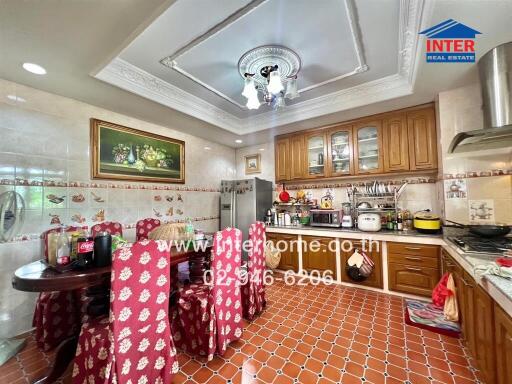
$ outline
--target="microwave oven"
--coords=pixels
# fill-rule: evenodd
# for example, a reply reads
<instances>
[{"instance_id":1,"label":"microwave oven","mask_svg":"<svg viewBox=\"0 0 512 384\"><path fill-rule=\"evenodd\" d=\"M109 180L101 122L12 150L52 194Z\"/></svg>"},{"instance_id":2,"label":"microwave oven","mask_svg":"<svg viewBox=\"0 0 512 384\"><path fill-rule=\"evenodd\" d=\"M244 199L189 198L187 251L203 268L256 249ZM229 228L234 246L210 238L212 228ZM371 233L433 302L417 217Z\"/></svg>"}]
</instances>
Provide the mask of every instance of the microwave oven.
<instances>
[{"instance_id":1,"label":"microwave oven","mask_svg":"<svg viewBox=\"0 0 512 384\"><path fill-rule=\"evenodd\" d=\"M343 214L341 210L328 210L314 209L310 211L310 225L318 227L341 227Z\"/></svg>"}]
</instances>

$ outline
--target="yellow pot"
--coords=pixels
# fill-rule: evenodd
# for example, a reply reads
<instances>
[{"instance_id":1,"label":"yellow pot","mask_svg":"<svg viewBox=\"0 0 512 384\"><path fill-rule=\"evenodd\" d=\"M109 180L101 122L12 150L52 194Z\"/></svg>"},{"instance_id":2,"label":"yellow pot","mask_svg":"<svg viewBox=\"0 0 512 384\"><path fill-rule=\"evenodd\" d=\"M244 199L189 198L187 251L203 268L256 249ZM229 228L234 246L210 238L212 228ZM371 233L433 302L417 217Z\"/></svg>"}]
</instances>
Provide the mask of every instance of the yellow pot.
<instances>
[{"instance_id":1,"label":"yellow pot","mask_svg":"<svg viewBox=\"0 0 512 384\"><path fill-rule=\"evenodd\" d=\"M441 229L441 220L439 216L428 212L417 212L414 216L414 228L420 232L427 233L438 233Z\"/></svg>"}]
</instances>

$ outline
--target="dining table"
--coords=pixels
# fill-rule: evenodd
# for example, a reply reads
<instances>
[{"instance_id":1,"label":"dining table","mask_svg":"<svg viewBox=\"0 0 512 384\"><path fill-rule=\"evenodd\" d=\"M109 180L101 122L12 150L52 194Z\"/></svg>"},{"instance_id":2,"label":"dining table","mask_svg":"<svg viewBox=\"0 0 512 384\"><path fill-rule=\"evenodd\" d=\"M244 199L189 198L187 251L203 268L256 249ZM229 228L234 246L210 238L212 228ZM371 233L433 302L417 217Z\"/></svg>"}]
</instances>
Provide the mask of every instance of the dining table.
<instances>
[{"instance_id":1,"label":"dining table","mask_svg":"<svg viewBox=\"0 0 512 384\"><path fill-rule=\"evenodd\" d=\"M22 266L15 271L11 281L14 289L27 292L45 292L74 290L108 285L110 280L111 266L97 267L92 267L85 269L79 269L62 272L50 267L42 259ZM209 263L212 244L209 240L205 246L195 248L181 249L170 247L170 274L175 283L178 275L177 265L188 261L190 274L189 279L194 282L200 280ZM56 349L54 360L43 377L36 380L33 384L50 384L59 379L67 369L74 357L78 341L77 335L63 341Z\"/></svg>"}]
</instances>

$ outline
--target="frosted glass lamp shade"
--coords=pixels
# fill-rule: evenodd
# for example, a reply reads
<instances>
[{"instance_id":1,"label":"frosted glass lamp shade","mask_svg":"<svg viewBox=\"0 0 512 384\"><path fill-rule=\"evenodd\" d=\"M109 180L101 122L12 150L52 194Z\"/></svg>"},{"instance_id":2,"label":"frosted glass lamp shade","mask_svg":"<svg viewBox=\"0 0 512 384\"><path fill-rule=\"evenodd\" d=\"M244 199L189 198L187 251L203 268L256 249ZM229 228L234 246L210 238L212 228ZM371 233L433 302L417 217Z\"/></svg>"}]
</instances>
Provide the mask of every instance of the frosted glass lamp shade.
<instances>
[{"instance_id":1,"label":"frosted glass lamp shade","mask_svg":"<svg viewBox=\"0 0 512 384\"><path fill-rule=\"evenodd\" d=\"M270 74L269 79L269 83L267 86L267 90L271 93L275 95L284 90L284 87L281 81L281 79L280 75L278 71L272 71Z\"/></svg>"},{"instance_id":2,"label":"frosted glass lamp shade","mask_svg":"<svg viewBox=\"0 0 512 384\"><path fill-rule=\"evenodd\" d=\"M258 98L257 92L255 93L249 97L247 102L246 107L251 110L252 109L258 109L260 105L260 102Z\"/></svg>"},{"instance_id":3,"label":"frosted glass lamp shade","mask_svg":"<svg viewBox=\"0 0 512 384\"><path fill-rule=\"evenodd\" d=\"M254 80L250 77L246 77L245 80L244 88L242 94L242 95L248 99L250 99L252 96L256 94L257 96L257 89L256 91Z\"/></svg>"},{"instance_id":4,"label":"frosted glass lamp shade","mask_svg":"<svg viewBox=\"0 0 512 384\"><path fill-rule=\"evenodd\" d=\"M289 99L294 99L300 96L297 89L297 80L295 79L290 79L292 80L288 81L286 89L285 97Z\"/></svg>"},{"instance_id":5,"label":"frosted glass lamp shade","mask_svg":"<svg viewBox=\"0 0 512 384\"><path fill-rule=\"evenodd\" d=\"M282 95L280 95L276 98L275 102L274 109L277 110L283 109L286 105L284 98Z\"/></svg>"}]
</instances>

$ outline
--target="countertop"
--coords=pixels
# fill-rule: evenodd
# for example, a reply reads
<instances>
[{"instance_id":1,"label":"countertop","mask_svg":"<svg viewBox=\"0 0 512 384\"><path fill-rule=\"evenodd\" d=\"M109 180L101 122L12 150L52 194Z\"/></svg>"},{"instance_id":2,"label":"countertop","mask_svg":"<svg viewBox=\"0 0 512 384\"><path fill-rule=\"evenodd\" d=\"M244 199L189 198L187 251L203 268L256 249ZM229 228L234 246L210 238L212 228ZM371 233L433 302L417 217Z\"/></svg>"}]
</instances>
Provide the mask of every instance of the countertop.
<instances>
[{"instance_id":1,"label":"countertop","mask_svg":"<svg viewBox=\"0 0 512 384\"><path fill-rule=\"evenodd\" d=\"M453 257L493 298L512 317L512 280L493 275L480 276L475 274L474 269L475 265L484 265L493 263L498 256L489 254L479 255L465 253L448 239L449 234L423 234L416 231L393 231L383 230L376 232L367 232L356 229L302 226L267 226L267 232L272 233L282 233L331 237L337 237L345 239L362 239L364 238L379 241L385 241L410 243L439 245Z\"/></svg>"}]
</instances>

